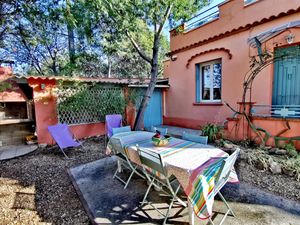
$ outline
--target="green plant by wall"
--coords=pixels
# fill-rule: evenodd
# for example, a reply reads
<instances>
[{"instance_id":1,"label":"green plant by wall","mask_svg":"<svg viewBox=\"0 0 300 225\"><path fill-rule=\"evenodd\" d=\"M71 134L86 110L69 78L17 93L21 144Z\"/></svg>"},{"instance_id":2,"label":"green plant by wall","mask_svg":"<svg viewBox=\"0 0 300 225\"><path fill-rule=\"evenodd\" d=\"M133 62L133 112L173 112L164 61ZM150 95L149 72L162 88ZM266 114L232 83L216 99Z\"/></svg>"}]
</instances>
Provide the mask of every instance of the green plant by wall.
<instances>
[{"instance_id":1,"label":"green plant by wall","mask_svg":"<svg viewBox=\"0 0 300 225\"><path fill-rule=\"evenodd\" d=\"M12 85L10 83L6 82L1 82L0 85L0 92L3 92L7 90L8 89L12 88Z\"/></svg>"},{"instance_id":2,"label":"green plant by wall","mask_svg":"<svg viewBox=\"0 0 300 225\"><path fill-rule=\"evenodd\" d=\"M296 178L299 182L300 180L300 155L299 155L295 158L291 158L282 162L283 166L284 169L289 171L294 175L295 175Z\"/></svg>"},{"instance_id":3,"label":"green plant by wall","mask_svg":"<svg viewBox=\"0 0 300 225\"><path fill-rule=\"evenodd\" d=\"M129 89L129 95L127 96L127 100L131 102L135 107L137 109L138 109L145 94L146 90L146 88L133 88Z\"/></svg>"},{"instance_id":4,"label":"green plant by wall","mask_svg":"<svg viewBox=\"0 0 300 225\"><path fill-rule=\"evenodd\" d=\"M221 130L222 130L220 126L217 125L212 123L210 123L206 124L206 125L202 127L202 131L203 135L208 136L208 138L209 142L213 142L214 141L220 136L221 136Z\"/></svg>"},{"instance_id":5,"label":"green plant by wall","mask_svg":"<svg viewBox=\"0 0 300 225\"><path fill-rule=\"evenodd\" d=\"M298 153L295 147L292 143L288 143L290 144L286 144L284 147L287 152L289 156L293 157L297 157L298 155Z\"/></svg>"}]
</instances>

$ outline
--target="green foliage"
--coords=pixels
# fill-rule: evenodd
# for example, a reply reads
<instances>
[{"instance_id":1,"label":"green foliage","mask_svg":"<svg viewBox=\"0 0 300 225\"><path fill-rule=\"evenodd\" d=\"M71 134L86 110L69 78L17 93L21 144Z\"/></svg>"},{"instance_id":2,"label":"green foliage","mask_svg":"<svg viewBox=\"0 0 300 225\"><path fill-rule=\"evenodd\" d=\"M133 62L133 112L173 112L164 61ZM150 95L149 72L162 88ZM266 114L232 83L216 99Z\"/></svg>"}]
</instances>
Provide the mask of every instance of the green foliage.
<instances>
[{"instance_id":1,"label":"green foliage","mask_svg":"<svg viewBox=\"0 0 300 225\"><path fill-rule=\"evenodd\" d=\"M246 140L239 141L239 144L244 147L249 148L256 148L257 146L256 142L254 140L250 139L244 139Z\"/></svg>"},{"instance_id":2,"label":"green foliage","mask_svg":"<svg viewBox=\"0 0 300 225\"><path fill-rule=\"evenodd\" d=\"M295 175L297 180L300 181L300 155L299 155L295 158L291 158L282 162L283 163L283 167L284 169L289 171L293 174Z\"/></svg>"},{"instance_id":3,"label":"green foliage","mask_svg":"<svg viewBox=\"0 0 300 225\"><path fill-rule=\"evenodd\" d=\"M202 131L204 136L208 136L209 143L210 142L212 142L216 140L221 133L221 127L217 125L212 123L210 123L206 124L206 125L202 127Z\"/></svg>"},{"instance_id":4,"label":"green foliage","mask_svg":"<svg viewBox=\"0 0 300 225\"><path fill-rule=\"evenodd\" d=\"M115 0L107 0L101 1L92 1L99 6L99 4L106 8L109 15L112 16L117 23L121 28L130 30L134 30L138 19L143 19L148 26L155 26L162 23L164 20L165 13L167 8L171 6L171 13L168 19L172 26L179 22L183 22L190 18L202 7L207 4L208 4L208 0L204 0L200 1L196 0L154 0L148 1L138 0L134 1L134 3L130 0L125 0L121 1Z\"/></svg>"},{"instance_id":5,"label":"green foliage","mask_svg":"<svg viewBox=\"0 0 300 225\"><path fill-rule=\"evenodd\" d=\"M1 82L0 85L0 92L6 91L6 90L11 88L12 86L10 83L6 82Z\"/></svg>"},{"instance_id":6,"label":"green foliage","mask_svg":"<svg viewBox=\"0 0 300 225\"><path fill-rule=\"evenodd\" d=\"M267 169L268 167L269 162L272 160L272 157L268 155L266 151L261 149L255 149L249 154L247 159L249 164L252 165L255 163L255 164L260 166L260 169Z\"/></svg>"},{"instance_id":7,"label":"green foliage","mask_svg":"<svg viewBox=\"0 0 300 225\"><path fill-rule=\"evenodd\" d=\"M292 143L288 143L290 144L286 144L284 147L286 151L287 150L288 155L292 157L297 157L298 155L298 153L295 147Z\"/></svg>"},{"instance_id":8,"label":"green foliage","mask_svg":"<svg viewBox=\"0 0 300 225\"><path fill-rule=\"evenodd\" d=\"M72 84L72 86L61 83L58 87L58 112L61 122L73 123L86 123L104 121L105 115L110 114L124 114L125 108L125 100L122 89L121 87L109 86L104 86L99 84L95 84L89 85L85 83L80 82Z\"/></svg>"}]
</instances>

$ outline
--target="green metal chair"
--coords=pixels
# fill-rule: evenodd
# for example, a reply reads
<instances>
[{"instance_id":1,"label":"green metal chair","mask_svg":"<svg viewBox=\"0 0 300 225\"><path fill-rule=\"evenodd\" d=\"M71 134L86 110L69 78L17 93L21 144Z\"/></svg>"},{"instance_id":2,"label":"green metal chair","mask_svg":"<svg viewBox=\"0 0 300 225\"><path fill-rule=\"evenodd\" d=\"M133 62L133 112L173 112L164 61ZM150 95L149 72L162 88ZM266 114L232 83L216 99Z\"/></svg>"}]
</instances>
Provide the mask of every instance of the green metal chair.
<instances>
[{"instance_id":1,"label":"green metal chair","mask_svg":"<svg viewBox=\"0 0 300 225\"><path fill-rule=\"evenodd\" d=\"M140 158L144 171L145 176L150 183L142 201L141 205L147 203L150 205L162 215L165 217L163 223L166 224L170 211L175 201L181 204L182 206L187 207L187 204L177 196L178 192L180 189L180 183L174 191L171 183L175 181L176 179L174 176L168 177L167 172L161 157L158 153L146 149L142 149L138 145L137 148ZM152 186L156 187L161 190L169 196L171 197L171 201L168 208L167 212L165 214L160 210L154 206L151 202L147 201L148 195ZM158 177L157 173L161 174Z\"/></svg>"},{"instance_id":2,"label":"green metal chair","mask_svg":"<svg viewBox=\"0 0 300 225\"><path fill-rule=\"evenodd\" d=\"M230 157L225 158L223 162L219 172L216 178L216 184L214 190L214 196L219 195L219 196L224 204L226 205L227 209L227 210L219 224L220 225L224 222L228 214L230 213L233 215L232 216L236 217L233 211L230 207L223 195L222 195L220 191L222 188L227 182L229 178L231 172L233 168L238 156L240 152L240 149L236 149L234 153L229 156ZM215 225L210 216L209 220L212 225Z\"/></svg>"},{"instance_id":3,"label":"green metal chair","mask_svg":"<svg viewBox=\"0 0 300 225\"><path fill-rule=\"evenodd\" d=\"M187 133L188 132L183 132L182 139L194 142L197 142L198 143L207 145L208 140L208 136L201 136L193 134Z\"/></svg>"},{"instance_id":4,"label":"green metal chair","mask_svg":"<svg viewBox=\"0 0 300 225\"><path fill-rule=\"evenodd\" d=\"M113 178L115 178L122 182L124 185L124 189L126 189L133 175L136 174L142 178L145 179L145 176L144 176L137 170L139 167L140 166L131 162L128 156L127 152L120 143L116 143L118 151L120 152L116 152L115 155L118 159L118 167L115 172L113 176ZM122 172L122 166L126 167L127 169L131 170L131 172L128 178L124 180L117 174L121 172ZM113 135L124 132L128 132L131 131L130 126L125 126L127 127L114 128L112 129L113 133Z\"/></svg>"}]
</instances>

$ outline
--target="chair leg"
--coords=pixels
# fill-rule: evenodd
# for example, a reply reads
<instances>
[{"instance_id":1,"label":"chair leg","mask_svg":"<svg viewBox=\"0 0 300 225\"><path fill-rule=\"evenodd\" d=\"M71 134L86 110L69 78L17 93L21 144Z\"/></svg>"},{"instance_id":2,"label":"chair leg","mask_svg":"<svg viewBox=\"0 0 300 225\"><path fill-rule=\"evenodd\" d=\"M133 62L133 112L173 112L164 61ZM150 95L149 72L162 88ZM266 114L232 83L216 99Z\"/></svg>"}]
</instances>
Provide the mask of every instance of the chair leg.
<instances>
[{"instance_id":1,"label":"chair leg","mask_svg":"<svg viewBox=\"0 0 300 225\"><path fill-rule=\"evenodd\" d=\"M137 171L138 166L137 164L134 168L133 166L128 158L127 157L127 162L131 170L139 176L144 179L146 179L145 176L144 176L140 173Z\"/></svg>"},{"instance_id":2,"label":"chair leg","mask_svg":"<svg viewBox=\"0 0 300 225\"><path fill-rule=\"evenodd\" d=\"M219 195L221 199L227 207L230 212L231 212L232 216L236 217L235 213L233 211L229 205L224 197L219 190L218 195Z\"/></svg>"},{"instance_id":3,"label":"chair leg","mask_svg":"<svg viewBox=\"0 0 300 225\"><path fill-rule=\"evenodd\" d=\"M142 202L141 205L144 205L146 203L146 199L154 182L155 180L155 179L154 177L151 181L145 194Z\"/></svg>"},{"instance_id":4,"label":"chair leg","mask_svg":"<svg viewBox=\"0 0 300 225\"><path fill-rule=\"evenodd\" d=\"M60 148L61 152L62 152L66 159L72 159L70 158L66 155L66 154L63 149Z\"/></svg>"},{"instance_id":5,"label":"chair leg","mask_svg":"<svg viewBox=\"0 0 300 225\"><path fill-rule=\"evenodd\" d=\"M127 182L125 184L124 189L126 189L132 177L135 172L135 169L133 170L132 171L128 179L127 178ZM134 167L136 168L138 166Z\"/></svg>"},{"instance_id":6,"label":"chair leg","mask_svg":"<svg viewBox=\"0 0 300 225\"><path fill-rule=\"evenodd\" d=\"M165 225L167 221L170 211L173 206L175 200L176 200L181 204L184 206L186 206L186 205L177 195L178 191L179 191L181 186L179 184L175 191L173 189L169 181L167 181L167 186L171 195L170 195L172 198L168 208L167 212L164 214L153 205L150 203L154 209L156 209L159 213L165 217L163 223L163 225ZM143 205L147 202L146 200L152 186L155 185L155 177L152 178L152 180L146 172L145 173L145 174L147 178L150 182L150 183L147 190L145 194L142 202L141 205Z\"/></svg>"},{"instance_id":7,"label":"chair leg","mask_svg":"<svg viewBox=\"0 0 300 225\"><path fill-rule=\"evenodd\" d=\"M211 225L215 225L211 218L210 216L209 221Z\"/></svg>"},{"instance_id":8,"label":"chair leg","mask_svg":"<svg viewBox=\"0 0 300 225\"><path fill-rule=\"evenodd\" d=\"M167 211L165 215L165 218L163 222L163 225L165 225L167 221L170 211L174 203L175 199L179 198L177 196L177 194L180 188L180 186L179 184L175 192L171 193L173 194L174 193L173 197L170 203Z\"/></svg>"},{"instance_id":9,"label":"chair leg","mask_svg":"<svg viewBox=\"0 0 300 225\"><path fill-rule=\"evenodd\" d=\"M177 195L177 193L175 193L169 181L167 180L168 189L169 189L173 197L177 198L176 199L182 206L187 207L187 204L180 199ZM180 186L180 184L177 189L179 190Z\"/></svg>"},{"instance_id":10,"label":"chair leg","mask_svg":"<svg viewBox=\"0 0 300 225\"><path fill-rule=\"evenodd\" d=\"M119 168L117 168L113 176L113 180L115 177L117 179L125 185L126 183L122 178L117 175Z\"/></svg>"},{"instance_id":11,"label":"chair leg","mask_svg":"<svg viewBox=\"0 0 300 225\"><path fill-rule=\"evenodd\" d=\"M116 178L120 181L125 185L124 188L125 189L126 189L134 174L135 173L141 177L145 179L145 177L138 172L137 169L138 165L137 164L134 168L129 162L128 165L129 167L126 168L131 169L131 172L127 180L125 181L120 177L116 174L119 172L120 174L122 171L122 163L119 159L118 161L118 166L113 176L113 179Z\"/></svg>"},{"instance_id":12,"label":"chair leg","mask_svg":"<svg viewBox=\"0 0 300 225\"><path fill-rule=\"evenodd\" d=\"M233 211L222 194L221 193L219 190L218 194L225 205L226 205L227 209L227 210L225 214L222 219L218 225L222 225L229 213L231 212L232 216L236 217ZM209 221L212 225L214 225L213 221L212 220L210 216Z\"/></svg>"}]
</instances>

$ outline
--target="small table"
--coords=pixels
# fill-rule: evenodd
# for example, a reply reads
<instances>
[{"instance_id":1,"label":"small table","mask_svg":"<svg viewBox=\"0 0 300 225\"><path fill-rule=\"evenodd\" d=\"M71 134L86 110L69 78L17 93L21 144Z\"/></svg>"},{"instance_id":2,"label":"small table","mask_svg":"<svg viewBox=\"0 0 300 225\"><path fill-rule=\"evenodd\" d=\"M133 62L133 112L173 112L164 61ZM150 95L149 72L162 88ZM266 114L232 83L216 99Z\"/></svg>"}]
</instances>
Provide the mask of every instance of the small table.
<instances>
[{"instance_id":1,"label":"small table","mask_svg":"<svg viewBox=\"0 0 300 225\"><path fill-rule=\"evenodd\" d=\"M228 157L228 154L220 149L210 145L205 145L197 143L176 138L171 138L169 144L163 147L158 147L154 146L151 139L154 134L155 133L139 131L133 131L119 134L112 137L110 140L108 149L113 149L118 152L118 148L124 148L127 152L129 159L134 162L140 165L141 164L137 150L136 144L142 149L158 152L161 156L166 167L169 176L174 175L179 181L188 197L188 198L197 216L204 219L209 217L213 202L213 198L209 198L209 194L212 194L214 186L214 178L210 174L209 180L206 180L206 176L210 172L212 168L217 168L224 157ZM233 170L231 176L231 182L238 182L236 174ZM199 188L204 191L199 192Z\"/></svg>"}]
</instances>

